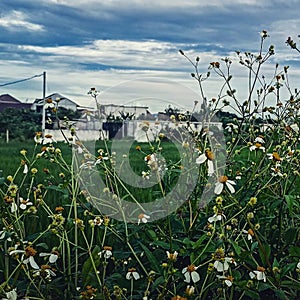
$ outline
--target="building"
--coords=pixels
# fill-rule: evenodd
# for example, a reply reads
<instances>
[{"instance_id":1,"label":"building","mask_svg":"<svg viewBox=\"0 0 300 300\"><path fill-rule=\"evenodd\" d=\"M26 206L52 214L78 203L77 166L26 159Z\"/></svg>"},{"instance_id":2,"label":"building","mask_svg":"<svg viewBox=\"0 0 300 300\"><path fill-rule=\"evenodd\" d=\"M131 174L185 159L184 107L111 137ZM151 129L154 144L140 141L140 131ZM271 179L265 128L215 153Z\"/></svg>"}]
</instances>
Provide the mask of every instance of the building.
<instances>
[{"instance_id":1,"label":"building","mask_svg":"<svg viewBox=\"0 0 300 300\"><path fill-rule=\"evenodd\" d=\"M12 96L8 94L2 94L4 95L0 95L0 112L8 108L21 109L29 109L31 108L31 104L29 103L24 103L18 100Z\"/></svg>"},{"instance_id":2,"label":"building","mask_svg":"<svg viewBox=\"0 0 300 300\"><path fill-rule=\"evenodd\" d=\"M109 116L114 116L115 118L120 117L123 119L127 117L125 116L132 118L130 119L135 119L142 115L146 115L149 113L148 110L149 108L146 106L133 106L127 105L107 104L101 104L100 107L101 115L109 119Z\"/></svg>"},{"instance_id":3,"label":"building","mask_svg":"<svg viewBox=\"0 0 300 300\"><path fill-rule=\"evenodd\" d=\"M55 104L57 100L58 101L58 107L61 108L69 109L75 112L76 111L77 111L80 106L75 102L64 96L58 93L53 93L45 98L47 101L47 99L51 99ZM34 111L38 112L42 112L43 107L44 103L44 99L36 99L32 105L31 109Z\"/></svg>"}]
</instances>

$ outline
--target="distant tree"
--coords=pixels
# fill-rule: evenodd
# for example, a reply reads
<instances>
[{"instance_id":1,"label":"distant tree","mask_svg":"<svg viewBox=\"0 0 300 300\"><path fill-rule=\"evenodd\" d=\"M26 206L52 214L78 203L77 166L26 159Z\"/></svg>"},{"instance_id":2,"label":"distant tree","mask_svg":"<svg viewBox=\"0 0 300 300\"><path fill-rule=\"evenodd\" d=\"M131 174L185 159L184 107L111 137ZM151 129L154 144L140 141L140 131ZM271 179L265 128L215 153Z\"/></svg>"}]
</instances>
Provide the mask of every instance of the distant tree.
<instances>
[{"instance_id":1,"label":"distant tree","mask_svg":"<svg viewBox=\"0 0 300 300\"><path fill-rule=\"evenodd\" d=\"M42 118L41 114L24 109L21 110L12 108L8 108L0 112L0 135L1 139L5 139L7 129L9 132L10 139L16 139L21 141L33 138L35 132L41 131L41 126Z\"/></svg>"}]
</instances>

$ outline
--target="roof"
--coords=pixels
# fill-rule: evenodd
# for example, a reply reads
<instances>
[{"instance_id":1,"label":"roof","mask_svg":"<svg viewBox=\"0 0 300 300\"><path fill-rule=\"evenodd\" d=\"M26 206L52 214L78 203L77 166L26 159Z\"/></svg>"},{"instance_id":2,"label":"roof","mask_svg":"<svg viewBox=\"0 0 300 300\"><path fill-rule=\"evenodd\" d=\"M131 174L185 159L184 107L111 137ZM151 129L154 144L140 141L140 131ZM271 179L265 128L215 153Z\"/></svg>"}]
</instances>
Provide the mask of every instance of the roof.
<instances>
[{"instance_id":1,"label":"roof","mask_svg":"<svg viewBox=\"0 0 300 300\"><path fill-rule=\"evenodd\" d=\"M24 103L20 101L12 96L8 94L3 94L1 95L0 96L0 111L2 111L7 108L24 109L30 109L31 105L30 103Z\"/></svg>"},{"instance_id":2,"label":"roof","mask_svg":"<svg viewBox=\"0 0 300 300\"><path fill-rule=\"evenodd\" d=\"M59 99L64 100L66 100L73 103L77 106L79 106L76 102L58 93L54 93L52 94L51 94L45 97L46 99L50 99L49 98L53 100ZM44 99L39 98L34 101L35 104L43 104Z\"/></svg>"},{"instance_id":3,"label":"roof","mask_svg":"<svg viewBox=\"0 0 300 300\"><path fill-rule=\"evenodd\" d=\"M1 105L3 103L18 104L22 104L23 103L12 96L8 94L2 94L4 95L0 95L0 101Z\"/></svg>"}]
</instances>

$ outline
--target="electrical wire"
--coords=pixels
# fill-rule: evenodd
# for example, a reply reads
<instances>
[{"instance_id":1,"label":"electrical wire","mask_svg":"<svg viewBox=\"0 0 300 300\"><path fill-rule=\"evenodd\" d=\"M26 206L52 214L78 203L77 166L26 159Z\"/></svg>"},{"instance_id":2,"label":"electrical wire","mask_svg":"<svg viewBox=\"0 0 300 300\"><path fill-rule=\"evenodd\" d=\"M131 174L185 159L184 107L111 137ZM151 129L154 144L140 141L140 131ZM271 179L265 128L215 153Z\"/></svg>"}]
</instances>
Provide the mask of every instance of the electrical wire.
<instances>
[{"instance_id":1,"label":"electrical wire","mask_svg":"<svg viewBox=\"0 0 300 300\"><path fill-rule=\"evenodd\" d=\"M14 81L13 82L9 82L4 84L0 84L0 88L1 87L14 84L26 81L33 79L37 77L39 77L43 76L43 72L42 74L32 76L27 78Z\"/></svg>"}]
</instances>

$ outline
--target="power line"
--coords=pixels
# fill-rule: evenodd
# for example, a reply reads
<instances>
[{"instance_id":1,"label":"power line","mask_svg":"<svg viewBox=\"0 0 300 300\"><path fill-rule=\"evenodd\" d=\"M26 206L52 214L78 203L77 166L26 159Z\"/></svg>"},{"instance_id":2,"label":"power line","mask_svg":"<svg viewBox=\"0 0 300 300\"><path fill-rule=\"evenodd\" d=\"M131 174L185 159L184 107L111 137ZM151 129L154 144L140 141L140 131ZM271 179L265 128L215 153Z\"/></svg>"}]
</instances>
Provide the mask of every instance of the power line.
<instances>
[{"instance_id":1,"label":"power line","mask_svg":"<svg viewBox=\"0 0 300 300\"><path fill-rule=\"evenodd\" d=\"M14 84L30 80L34 78L43 76L43 72L42 74L31 76L33 77L29 77L24 79L17 80L12 82L9 82L4 84L0 84L0 88L1 87Z\"/></svg>"}]
</instances>

